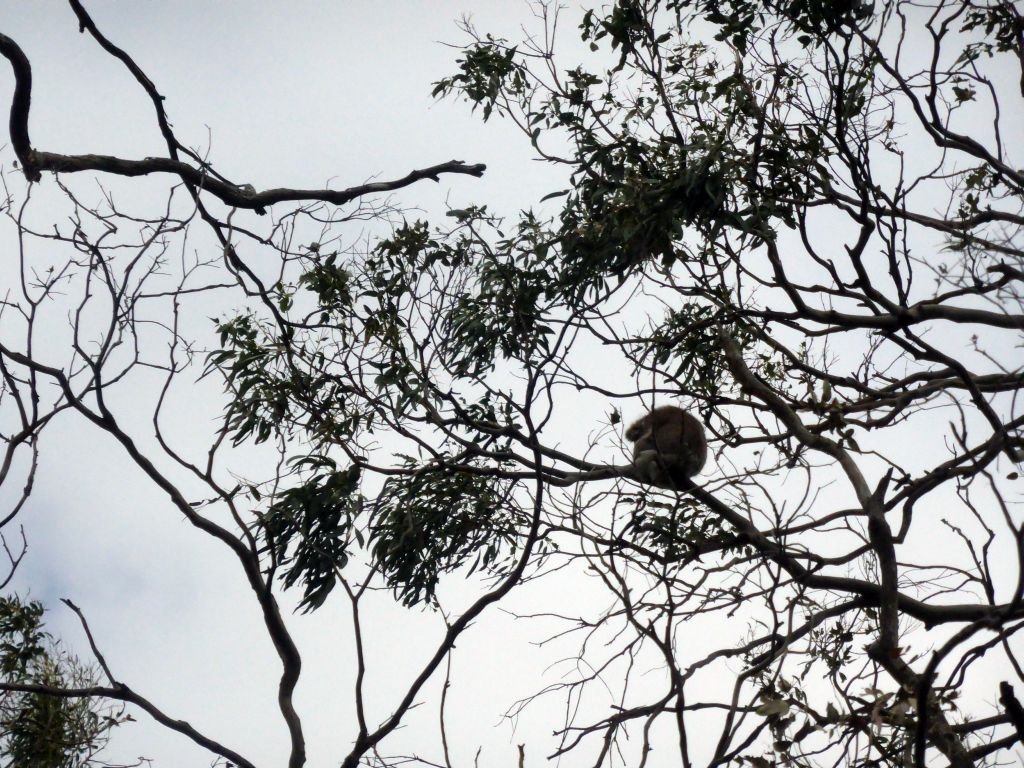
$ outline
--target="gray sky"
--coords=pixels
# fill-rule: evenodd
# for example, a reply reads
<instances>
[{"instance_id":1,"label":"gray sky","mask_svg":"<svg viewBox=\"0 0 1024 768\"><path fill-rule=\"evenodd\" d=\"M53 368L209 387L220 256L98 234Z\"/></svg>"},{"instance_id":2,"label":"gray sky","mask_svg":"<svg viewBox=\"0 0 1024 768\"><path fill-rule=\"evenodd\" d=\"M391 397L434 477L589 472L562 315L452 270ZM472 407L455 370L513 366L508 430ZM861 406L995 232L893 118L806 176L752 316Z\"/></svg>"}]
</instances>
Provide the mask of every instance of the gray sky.
<instances>
[{"instance_id":1,"label":"gray sky","mask_svg":"<svg viewBox=\"0 0 1024 768\"><path fill-rule=\"evenodd\" d=\"M482 180L456 175L401 190L394 199L437 221L445 209L479 201L509 216L562 185L559 170L533 161L529 145L511 125L494 118L486 127L464 104L431 99L431 83L454 70L456 51L440 43L464 41L455 21L470 8L479 29L516 38L531 18L528 4L504 1L346 2L329 3L91 2L87 7L102 32L134 57L161 90L180 141L206 149L219 173L256 187L349 187L375 177L386 180L452 158L489 165ZM218 544L192 529L108 439L68 418L46 432L36 492L22 518L32 547L15 585L51 606L51 629L87 657L79 625L56 599L69 596L84 610L113 671L173 717L181 717L262 765L280 765L286 753L286 732L274 702L279 666L237 565ZM34 65L32 140L37 149L141 157L165 153L148 101L124 67L78 31L74 16L64 3L0 0L0 29L19 43ZM516 743L544 744L560 720L558 700L525 713L515 734L507 724L494 729L506 707L567 670L550 662L575 654L576 639L539 648L530 643L544 637L544 623L517 622L504 613L489 612L460 644L454 657L451 699L453 758L469 766L478 745L484 746L480 765L516 765ZM296 705L304 719L311 767L331 765L345 752L355 729L351 700L352 643L346 604L339 599L313 615L289 619L305 659ZM435 614L398 609L382 594L367 615L372 720L384 718L444 629ZM140 715L139 723L116 731L110 759L154 758L156 765L208 765L208 754ZM210 383L179 399L175 435L185 445L201 447L220 404ZM385 750L392 754L416 747L424 758L437 760L435 685L422 697L433 703L410 714L408 728L388 739ZM161 202L166 180L104 180L123 203L140 213ZM554 580L516 590L510 605L525 610L546 590L566 588L570 605L590 599L586 583ZM121 414L145 434L146 397L121 401ZM474 590L456 583L447 585L444 597L455 610L465 605ZM720 640L697 620L692 631L694 646ZM6 71L0 78L0 105L8 105L13 82ZM945 450L941 442L919 439L918 455ZM563 43L576 46L574 19L565 21ZM197 324L221 309L212 304L195 313ZM539 746L528 762L540 763Z\"/></svg>"}]
</instances>

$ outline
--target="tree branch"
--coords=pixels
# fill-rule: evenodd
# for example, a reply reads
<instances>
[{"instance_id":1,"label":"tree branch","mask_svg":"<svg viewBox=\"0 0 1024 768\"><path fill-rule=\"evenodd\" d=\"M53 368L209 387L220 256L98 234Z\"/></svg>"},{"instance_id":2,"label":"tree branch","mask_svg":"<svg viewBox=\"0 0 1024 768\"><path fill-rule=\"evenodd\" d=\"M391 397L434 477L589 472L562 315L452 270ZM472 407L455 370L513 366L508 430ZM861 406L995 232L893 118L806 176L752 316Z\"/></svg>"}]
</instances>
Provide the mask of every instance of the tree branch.
<instances>
[{"instance_id":1,"label":"tree branch","mask_svg":"<svg viewBox=\"0 0 1024 768\"><path fill-rule=\"evenodd\" d=\"M234 763L240 768L255 768L254 764L233 750L202 734L186 721L175 719L166 714L149 701L125 685L118 683L112 686L91 686L79 688L64 688L39 684L0 682L0 691L24 693L66 699L95 698L99 697L122 701L138 706L164 726L185 736L198 745Z\"/></svg>"},{"instance_id":2,"label":"tree branch","mask_svg":"<svg viewBox=\"0 0 1024 768\"><path fill-rule=\"evenodd\" d=\"M483 164L468 164L456 159L411 172L399 179L361 184L344 190L275 188L257 192L247 185L237 186L210 175L209 171L176 159L151 157L134 160L105 155L66 155L32 149L28 127L31 96L32 75L29 60L15 41L0 33L0 53L10 61L15 79L15 86L10 113L9 128L12 144L26 178L31 182L40 181L42 171L69 173L84 171L97 171L130 177L160 173L169 173L213 195L229 206L265 213L267 207L276 203L294 201L321 201L336 205L342 205L362 196L398 190L424 179L438 181L441 174L459 174L481 177L487 167Z\"/></svg>"}]
</instances>

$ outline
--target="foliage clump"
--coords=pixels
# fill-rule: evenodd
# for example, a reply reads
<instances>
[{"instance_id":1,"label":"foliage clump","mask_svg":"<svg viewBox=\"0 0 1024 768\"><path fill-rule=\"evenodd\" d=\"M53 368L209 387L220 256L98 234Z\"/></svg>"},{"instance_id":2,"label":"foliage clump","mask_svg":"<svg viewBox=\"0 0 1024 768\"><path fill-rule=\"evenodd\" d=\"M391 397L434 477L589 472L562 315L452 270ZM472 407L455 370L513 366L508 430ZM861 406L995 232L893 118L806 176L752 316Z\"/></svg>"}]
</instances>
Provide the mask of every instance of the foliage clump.
<instances>
[{"instance_id":1,"label":"foliage clump","mask_svg":"<svg viewBox=\"0 0 1024 768\"><path fill-rule=\"evenodd\" d=\"M1 596L0 601L0 683L27 686L33 690L0 690L0 766L7 768L82 768L102 764L93 759L108 741L111 729L127 719L122 711L84 696L67 697L50 695L48 691L86 688L96 685L96 672L56 644L43 627L44 607L37 601L26 602L16 596Z\"/></svg>"}]
</instances>

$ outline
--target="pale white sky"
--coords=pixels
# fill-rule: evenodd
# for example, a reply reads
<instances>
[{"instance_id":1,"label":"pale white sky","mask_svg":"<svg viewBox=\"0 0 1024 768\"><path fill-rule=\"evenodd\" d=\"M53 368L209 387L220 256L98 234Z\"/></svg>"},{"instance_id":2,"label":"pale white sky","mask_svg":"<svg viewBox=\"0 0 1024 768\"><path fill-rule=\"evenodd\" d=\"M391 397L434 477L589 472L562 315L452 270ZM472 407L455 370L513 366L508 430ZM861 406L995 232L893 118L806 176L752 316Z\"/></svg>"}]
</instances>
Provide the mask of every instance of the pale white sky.
<instances>
[{"instance_id":1,"label":"pale white sky","mask_svg":"<svg viewBox=\"0 0 1024 768\"><path fill-rule=\"evenodd\" d=\"M479 29L517 38L520 23L533 25L528 4L506 0L323 2L89 2L88 8L102 33L132 55L162 92L179 140L208 150L217 170L240 183L264 187L349 187L375 176L386 180L451 158L488 164L484 178L453 176L403 189L394 199L437 221L445 209L479 201L509 216L561 186L561 171L533 160L529 145L512 126L495 118L486 126L461 103L431 99L431 83L454 70L455 51L440 43L464 41L455 21L470 10ZM51 629L87 657L77 620L56 601L68 596L84 610L113 671L169 714L184 719L262 766L282 765L288 740L275 701L279 665L237 566L219 545L192 529L105 437L68 418L46 431L36 492L22 517L32 547L14 585L49 604ZM165 153L147 98L124 67L78 31L73 13L63 2L0 0L0 29L20 44L34 66L32 140L40 150L140 157ZM561 715L557 699L522 716L517 733L499 720L505 708L565 671L549 663L575 653L576 639L540 648L530 643L545 637L544 622L527 624L492 611L460 642L454 658L450 737L457 765L471 765L478 745L483 745L480 766L516 765L516 743L528 743L528 764L539 764ZM352 650L347 606L337 599L315 614L289 619L305 659L296 705L304 719L310 766L333 766L345 753L356 728L350 705ZM395 608L384 594L367 616L372 721L383 720L444 629L434 614ZM206 766L208 754L140 715L138 724L116 730L109 758L129 761L142 754L165 766ZM423 698L431 701L384 745L389 755L416 748L422 757L437 761L435 686ZM177 404L175 434L185 445L202 446L218 404L201 386ZM578 581L540 581L516 591L511 604L524 612L538 596L562 586L571 607L601 592ZM103 179L138 214L162 201L163 181ZM145 440L148 396L121 400L121 413ZM724 643L705 623L694 622L693 644ZM455 583L445 595L454 609L464 606L474 592ZM13 85L6 68L0 68L0 108L6 110ZM196 309L196 323L230 308L213 304ZM563 43L575 47L575 20L566 20ZM942 453L941 441L914 448ZM592 417L600 408L577 404Z\"/></svg>"}]
</instances>

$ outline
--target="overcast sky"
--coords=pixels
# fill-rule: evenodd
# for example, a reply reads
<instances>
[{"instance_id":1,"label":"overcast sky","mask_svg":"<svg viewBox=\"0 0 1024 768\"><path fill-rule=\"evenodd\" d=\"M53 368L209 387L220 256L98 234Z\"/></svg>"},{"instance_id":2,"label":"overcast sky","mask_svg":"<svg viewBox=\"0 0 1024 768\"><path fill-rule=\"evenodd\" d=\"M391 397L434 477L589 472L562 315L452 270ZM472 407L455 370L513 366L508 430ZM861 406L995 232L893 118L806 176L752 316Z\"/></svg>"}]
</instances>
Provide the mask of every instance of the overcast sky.
<instances>
[{"instance_id":1,"label":"overcast sky","mask_svg":"<svg viewBox=\"0 0 1024 768\"><path fill-rule=\"evenodd\" d=\"M395 201L437 220L445 209L479 201L509 216L561 187L561 171L533 160L530 146L513 127L496 119L485 125L462 103L431 99L432 82L454 71L455 50L442 44L465 42L455 22L469 10L481 30L518 38L520 23L533 25L528 4L506 0L340 1L332 2L88 2L88 8L102 33L133 56L159 88L180 141L207 151L219 173L256 187L348 187L373 178L388 179L450 159L487 163L483 179L454 175L399 191ZM68 596L83 609L114 672L174 717L181 717L261 765L281 765L288 739L274 700L280 667L234 559L186 523L105 437L68 418L46 432L36 492L22 517L31 549L14 586L51 607L50 627L87 657L78 622L56 600ZM62 153L108 153L131 158L166 154L147 98L124 67L77 30L76 18L64 2L0 0L0 30L18 42L32 62L34 79L31 133L35 148ZM452 673L453 757L469 766L478 745L485 745L480 765L516 765L515 744L547 739L559 720L542 707L523 717L517 734L499 719L505 708L560 672L546 665L574 651L574 642L537 649L545 629L493 611L459 644ZM289 619L305 658L296 703L305 724L310 766L330 766L345 753L355 729L350 702L352 649L346 605L336 600L314 615ZM434 614L394 609L384 595L368 617L369 661L374 720L384 717L444 628ZM139 724L116 731L110 759L153 758L158 766L208 765L208 754L141 717ZM421 749L436 732L436 710L423 708L386 745L389 754L415 744L428 760L439 756ZM155 184L110 182L139 212L162 201ZM209 421L190 422L186 410L179 428L182 441L204 439ZM13 83L5 62L0 80L0 104L7 109ZM540 585L517 589L512 605L525 609ZM574 46L576 20L566 21L563 42ZM919 455L945 450L941 442L921 443ZM694 632L694 645L719 639ZM13 154L6 147L1 160L9 170ZM465 605L455 588L451 604Z\"/></svg>"}]
</instances>

